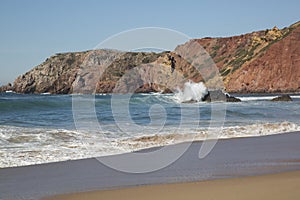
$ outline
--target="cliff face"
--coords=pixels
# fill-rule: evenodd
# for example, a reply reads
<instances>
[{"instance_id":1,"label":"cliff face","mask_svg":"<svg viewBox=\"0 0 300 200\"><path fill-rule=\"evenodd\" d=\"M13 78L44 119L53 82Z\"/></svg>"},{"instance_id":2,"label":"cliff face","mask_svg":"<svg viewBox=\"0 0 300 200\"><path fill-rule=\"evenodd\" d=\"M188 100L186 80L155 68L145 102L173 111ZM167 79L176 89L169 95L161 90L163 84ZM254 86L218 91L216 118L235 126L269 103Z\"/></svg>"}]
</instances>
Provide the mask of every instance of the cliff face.
<instances>
[{"instance_id":1,"label":"cliff face","mask_svg":"<svg viewBox=\"0 0 300 200\"><path fill-rule=\"evenodd\" d=\"M281 30L275 27L270 30L260 31L238 36L223 38L210 38L196 39L179 46L172 52L153 53L135 52L122 52L110 50L97 50L82 52L57 54L49 58L41 64L25 74L20 76L15 80L12 88L15 92L22 93L54 93L58 94L77 93L146 92L158 91L161 92L170 92L176 89L176 86L180 86L186 81L190 79L197 82L205 80L214 72L206 71L200 73L207 77L203 79L199 72L191 65L189 60L184 58L176 53L181 49L184 53L185 48L192 52L191 42L197 42L208 52L215 63L222 77L227 92L300 92L300 22ZM176 62L175 67L176 70L172 73L169 56L173 56ZM203 63L196 63L201 66L208 61L204 59Z\"/></svg>"},{"instance_id":2,"label":"cliff face","mask_svg":"<svg viewBox=\"0 0 300 200\"><path fill-rule=\"evenodd\" d=\"M49 58L44 62L25 74L18 77L14 82L13 87L15 92L20 93L47 93L45 92L60 94L66 94L72 92L72 85L76 77L76 74L79 68L80 64L83 60L87 52L83 52L81 53L73 53L57 54Z\"/></svg>"},{"instance_id":3,"label":"cliff face","mask_svg":"<svg viewBox=\"0 0 300 200\"><path fill-rule=\"evenodd\" d=\"M85 59L85 62L89 62L97 57L107 54L106 58L99 59L102 61L107 60L109 61L107 62L99 64L92 62L91 68L84 64L81 65L80 70L77 74L77 78L73 84L73 93L130 93L153 92L171 92L175 90L177 86L181 86L185 82L190 79L198 82L198 81L202 80L200 74L194 70L194 67L189 63L173 52L152 53L140 52L114 52L106 50L101 51L95 51ZM176 71L172 73L169 61L169 56L173 56L176 61L175 65Z\"/></svg>"},{"instance_id":4,"label":"cliff face","mask_svg":"<svg viewBox=\"0 0 300 200\"><path fill-rule=\"evenodd\" d=\"M270 46L267 50L263 52L256 58L252 62L246 63L243 65L234 73L228 78L227 87L228 91L241 92L300 92L300 28L299 26L284 38Z\"/></svg>"},{"instance_id":5,"label":"cliff face","mask_svg":"<svg viewBox=\"0 0 300 200\"><path fill-rule=\"evenodd\" d=\"M179 86L190 79L198 82L202 80L200 75L191 64L186 61L176 54L171 52L154 53L136 52L121 52L110 50L95 50L86 52L58 54L49 58L46 61L27 73L18 77L14 82L14 91L20 93L53 93L57 94L78 93L107 93L160 92L172 92ZM172 56L177 60L175 66L176 72L172 73L170 68L168 56Z\"/></svg>"},{"instance_id":6,"label":"cliff face","mask_svg":"<svg viewBox=\"0 0 300 200\"><path fill-rule=\"evenodd\" d=\"M245 93L276 92L295 92L300 91L300 47L300 22L299 22L289 27L281 30L275 27L270 30L261 31L243 35L226 38L209 38L199 39L198 42L208 51L218 67L223 78L226 90L229 92Z\"/></svg>"}]
</instances>

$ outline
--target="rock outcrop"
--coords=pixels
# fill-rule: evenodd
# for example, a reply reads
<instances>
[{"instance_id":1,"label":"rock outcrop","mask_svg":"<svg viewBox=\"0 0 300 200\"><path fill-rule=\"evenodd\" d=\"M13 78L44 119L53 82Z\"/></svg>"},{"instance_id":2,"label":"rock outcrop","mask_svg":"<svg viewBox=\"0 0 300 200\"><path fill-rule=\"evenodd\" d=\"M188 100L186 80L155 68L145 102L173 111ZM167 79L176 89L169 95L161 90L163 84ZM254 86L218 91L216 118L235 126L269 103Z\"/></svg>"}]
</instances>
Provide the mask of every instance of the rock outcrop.
<instances>
[{"instance_id":1,"label":"rock outcrop","mask_svg":"<svg viewBox=\"0 0 300 200\"><path fill-rule=\"evenodd\" d=\"M209 92L203 99L203 101L210 102L224 101L229 102L241 102L241 99L235 97L228 94L221 92L223 91L217 90L213 90L215 91L209 91Z\"/></svg>"},{"instance_id":2,"label":"rock outcrop","mask_svg":"<svg viewBox=\"0 0 300 200\"><path fill-rule=\"evenodd\" d=\"M79 53L71 53L57 54L46 59L47 60L30 71L25 74L18 77L14 82L13 88L15 92L20 93L44 93L65 94L72 93L72 85L75 80L77 72L79 69L81 63L88 52L83 52Z\"/></svg>"},{"instance_id":3,"label":"rock outcrop","mask_svg":"<svg viewBox=\"0 0 300 200\"><path fill-rule=\"evenodd\" d=\"M12 84L11 83L7 83L9 84L0 87L0 93L3 92L12 91L13 89Z\"/></svg>"},{"instance_id":4,"label":"rock outcrop","mask_svg":"<svg viewBox=\"0 0 300 200\"><path fill-rule=\"evenodd\" d=\"M270 101L294 101L292 99L289 95L285 94L286 95L282 95L274 98Z\"/></svg>"},{"instance_id":5,"label":"rock outcrop","mask_svg":"<svg viewBox=\"0 0 300 200\"><path fill-rule=\"evenodd\" d=\"M194 39L178 47L172 52L151 53L139 52L122 52L111 50L96 50L80 52L55 54L44 62L25 74L18 77L14 82L12 90L19 93L53 93L57 94L80 93L109 93L116 92L120 93L133 92L171 92L188 80L196 82L203 81L208 85L209 90L223 87L210 87L219 83L216 75L220 74L224 86L227 92L242 93L264 93L287 92L300 92L300 21L292 26L280 30L276 26L272 29L226 38L212 38ZM194 63L177 52L183 52L187 49L192 52L191 59L198 59L198 54L193 54L192 42L196 42L205 49L211 58L209 59L204 56L199 62ZM205 64L212 64L214 60L217 72L204 68ZM175 71L172 73L169 59L171 55L175 60ZM237 101L232 98L227 98L227 101ZM0 91L6 89L2 87Z\"/></svg>"}]
</instances>

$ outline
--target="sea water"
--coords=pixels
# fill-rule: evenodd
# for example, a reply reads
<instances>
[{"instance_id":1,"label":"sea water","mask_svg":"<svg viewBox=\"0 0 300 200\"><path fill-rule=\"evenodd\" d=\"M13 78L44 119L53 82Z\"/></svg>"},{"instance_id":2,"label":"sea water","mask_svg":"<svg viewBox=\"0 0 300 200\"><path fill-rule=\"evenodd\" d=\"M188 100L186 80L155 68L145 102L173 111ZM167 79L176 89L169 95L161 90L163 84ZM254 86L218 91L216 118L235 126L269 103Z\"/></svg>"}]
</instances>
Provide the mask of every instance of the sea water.
<instances>
[{"instance_id":1,"label":"sea water","mask_svg":"<svg viewBox=\"0 0 300 200\"><path fill-rule=\"evenodd\" d=\"M186 104L181 102L189 97L183 90L184 98L180 95L180 91L176 94L162 94L158 93L138 94L60 95L41 94L37 95L6 93L0 94L0 168L35 164L116 154L134 151L150 147L166 145L195 140L205 140L214 128L217 132L217 138L248 137L282 133L300 130L300 96L293 94L293 102L270 102L277 95L234 95L241 98L242 102L233 103L219 102L208 103L199 101L202 98L195 97L196 103ZM212 113L219 113L221 117L215 118ZM217 119L222 123L211 123ZM198 91L198 95L205 95ZM202 91L206 92L205 87Z\"/></svg>"}]
</instances>

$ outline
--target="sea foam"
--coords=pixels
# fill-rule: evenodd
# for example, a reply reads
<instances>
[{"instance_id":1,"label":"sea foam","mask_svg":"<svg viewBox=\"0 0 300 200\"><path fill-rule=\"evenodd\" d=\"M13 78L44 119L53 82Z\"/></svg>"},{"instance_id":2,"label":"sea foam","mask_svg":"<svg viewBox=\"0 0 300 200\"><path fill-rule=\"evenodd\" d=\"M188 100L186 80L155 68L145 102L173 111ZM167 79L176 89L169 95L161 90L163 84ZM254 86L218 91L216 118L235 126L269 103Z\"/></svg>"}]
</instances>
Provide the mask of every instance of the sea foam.
<instances>
[{"instance_id":1,"label":"sea foam","mask_svg":"<svg viewBox=\"0 0 300 200\"><path fill-rule=\"evenodd\" d=\"M175 99L177 99L179 103L186 102L194 101L197 102L202 101L205 96L206 95L208 94L208 90L204 84L203 82L196 83L192 81L189 81L184 84L183 90L182 91L179 87L177 90L177 93L175 93Z\"/></svg>"},{"instance_id":2,"label":"sea foam","mask_svg":"<svg viewBox=\"0 0 300 200\"><path fill-rule=\"evenodd\" d=\"M8 167L29 165L78 159L101 156L112 155L129 152L136 151L147 148L176 144L183 142L200 141L205 141L211 130L205 129L193 130L181 130L180 133L172 131L159 134L143 135L126 138L103 138L103 134L93 134L86 132L81 132L69 130L46 129L28 128L21 128L5 126L0 126L0 142L2 147L0 149L0 168ZM270 123L256 124L241 126L234 126L216 130L220 131L217 135L217 139L224 139L244 137L255 137L296 131L300 131L300 127L296 124L289 122L282 122L280 123Z\"/></svg>"}]
</instances>

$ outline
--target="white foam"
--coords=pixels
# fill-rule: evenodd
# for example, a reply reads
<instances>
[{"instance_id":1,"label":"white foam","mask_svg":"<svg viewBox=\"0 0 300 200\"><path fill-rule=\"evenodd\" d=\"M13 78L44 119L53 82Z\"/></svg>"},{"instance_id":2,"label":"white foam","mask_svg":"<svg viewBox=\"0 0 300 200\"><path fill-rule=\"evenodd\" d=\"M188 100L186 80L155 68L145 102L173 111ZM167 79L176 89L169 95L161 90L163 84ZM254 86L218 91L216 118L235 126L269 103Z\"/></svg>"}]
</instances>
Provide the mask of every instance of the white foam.
<instances>
[{"instance_id":1,"label":"white foam","mask_svg":"<svg viewBox=\"0 0 300 200\"><path fill-rule=\"evenodd\" d=\"M300 95L292 95L291 98L294 99L300 99Z\"/></svg>"},{"instance_id":2,"label":"white foam","mask_svg":"<svg viewBox=\"0 0 300 200\"><path fill-rule=\"evenodd\" d=\"M237 126L229 127L221 129L217 128L208 130L209 129L199 130L195 133L186 132L180 133L171 133L159 135L150 135L140 136L119 141L121 146L126 146L127 149L133 151L146 148L161 146L180 143L182 142L197 141L205 141L208 137L212 139L211 135L208 134L214 133L213 138L218 139L225 139L247 137L255 137L269 135L279 134L289 132L300 131L300 127L296 124L288 122L284 122L280 123L275 123L255 124L244 126Z\"/></svg>"},{"instance_id":3,"label":"white foam","mask_svg":"<svg viewBox=\"0 0 300 200\"><path fill-rule=\"evenodd\" d=\"M271 96L251 96L247 97L237 96L237 98L241 99L243 101L253 101L268 100L272 100L272 99L277 97L281 95L273 95ZM291 98L294 99L299 99L300 97L300 95L291 95Z\"/></svg>"},{"instance_id":4,"label":"white foam","mask_svg":"<svg viewBox=\"0 0 300 200\"><path fill-rule=\"evenodd\" d=\"M205 140L211 132L207 129L191 130L183 130L179 133L169 131L161 134L141 135L128 138L105 138L104 134L93 134L86 132L81 132L69 130L42 129L36 128L23 128L4 126L0 126L0 168L7 167L29 165L85 158L117 154L134 151L147 148L173 144L190 141L199 140ZM253 137L276 134L287 132L300 131L300 127L296 124L288 122L282 122L280 123L273 123L255 124L244 126L236 126L224 128L216 134L217 129L212 131L217 138L225 139L241 137Z\"/></svg>"},{"instance_id":5,"label":"white foam","mask_svg":"<svg viewBox=\"0 0 300 200\"><path fill-rule=\"evenodd\" d=\"M20 127L0 126L0 142L4 141L0 150L0 168L6 167L30 165L76 159L92 157L95 155L110 155L124 152L111 145L111 143L87 133L69 130L44 129L36 128L24 128Z\"/></svg>"},{"instance_id":6,"label":"white foam","mask_svg":"<svg viewBox=\"0 0 300 200\"><path fill-rule=\"evenodd\" d=\"M238 97L238 96L236 97L242 100L240 101L251 101L266 100L271 100L276 97L278 96L258 96L244 97Z\"/></svg>"},{"instance_id":7,"label":"white foam","mask_svg":"<svg viewBox=\"0 0 300 200\"><path fill-rule=\"evenodd\" d=\"M191 81L185 82L184 87L182 91L179 87L177 90L178 90L177 93L176 92L174 96L180 103L184 102L195 101L197 102L202 101L203 97L208 94L208 90L204 84L203 82L195 83Z\"/></svg>"},{"instance_id":8,"label":"white foam","mask_svg":"<svg viewBox=\"0 0 300 200\"><path fill-rule=\"evenodd\" d=\"M6 91L4 92L6 93L16 93L14 91L10 90Z\"/></svg>"}]
</instances>

